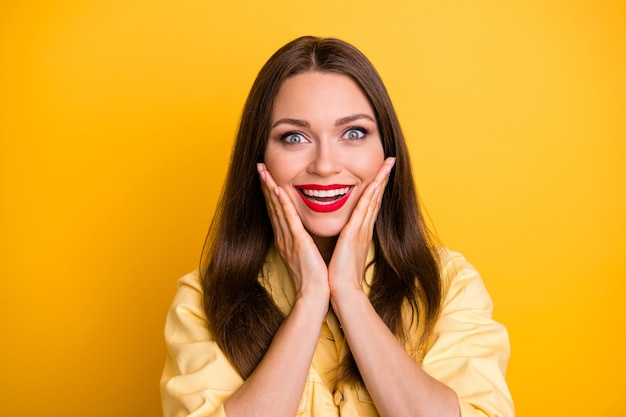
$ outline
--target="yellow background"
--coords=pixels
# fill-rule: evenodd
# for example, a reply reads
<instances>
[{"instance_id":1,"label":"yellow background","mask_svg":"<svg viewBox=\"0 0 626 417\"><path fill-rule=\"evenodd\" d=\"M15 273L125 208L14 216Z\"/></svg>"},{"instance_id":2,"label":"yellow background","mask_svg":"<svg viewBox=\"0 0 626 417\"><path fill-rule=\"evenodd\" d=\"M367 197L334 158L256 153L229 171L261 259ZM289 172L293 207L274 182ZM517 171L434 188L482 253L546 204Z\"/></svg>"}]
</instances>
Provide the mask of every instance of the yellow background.
<instances>
[{"instance_id":1,"label":"yellow background","mask_svg":"<svg viewBox=\"0 0 626 417\"><path fill-rule=\"evenodd\" d=\"M626 415L624 396L625 357L626 141L626 2L622 1L385 1L250 2L57 0L36 2L2 1L0 14L0 415L141 416L160 415L158 383L165 353L162 337L164 319L178 277L195 268L222 182L243 101L258 69L275 49L298 35L311 34L342 37L362 49L378 68L389 89L409 141L419 191L443 243L464 253L480 270L496 304L495 316L511 331L512 356L507 376L519 416Z\"/></svg>"}]
</instances>

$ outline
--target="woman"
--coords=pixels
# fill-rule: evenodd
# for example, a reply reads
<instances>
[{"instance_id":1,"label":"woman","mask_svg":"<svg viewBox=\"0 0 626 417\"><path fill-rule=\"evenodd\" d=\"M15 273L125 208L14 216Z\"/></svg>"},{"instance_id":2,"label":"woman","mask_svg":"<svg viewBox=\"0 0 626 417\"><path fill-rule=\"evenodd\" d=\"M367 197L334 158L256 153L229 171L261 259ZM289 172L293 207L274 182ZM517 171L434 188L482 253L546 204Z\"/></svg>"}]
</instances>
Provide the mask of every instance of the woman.
<instances>
[{"instance_id":1,"label":"woman","mask_svg":"<svg viewBox=\"0 0 626 417\"><path fill-rule=\"evenodd\" d=\"M247 98L222 197L208 236L201 271L182 277L166 325L165 334L169 353L161 383L165 416L447 416L470 415L513 416L513 405L503 376L510 352L506 329L491 319L492 304L478 274L459 254L432 245L418 205L406 146L396 115L382 81L369 61L357 49L340 40L305 37L294 40L277 51L262 68Z\"/></svg>"}]
</instances>

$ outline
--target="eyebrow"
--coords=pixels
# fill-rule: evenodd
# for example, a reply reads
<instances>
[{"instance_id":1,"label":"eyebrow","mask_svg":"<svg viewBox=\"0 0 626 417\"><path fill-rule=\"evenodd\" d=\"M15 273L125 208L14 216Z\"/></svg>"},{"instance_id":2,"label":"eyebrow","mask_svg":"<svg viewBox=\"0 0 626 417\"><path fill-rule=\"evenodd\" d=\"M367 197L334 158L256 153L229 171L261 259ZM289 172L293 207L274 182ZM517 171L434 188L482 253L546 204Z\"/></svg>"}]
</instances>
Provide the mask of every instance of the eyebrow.
<instances>
[{"instance_id":1,"label":"eyebrow","mask_svg":"<svg viewBox=\"0 0 626 417\"><path fill-rule=\"evenodd\" d=\"M289 118L284 118L277 121L272 124L272 128L274 128L279 125L284 124L294 125L300 127L310 127L310 124L307 122L302 120Z\"/></svg>"},{"instance_id":2,"label":"eyebrow","mask_svg":"<svg viewBox=\"0 0 626 417\"><path fill-rule=\"evenodd\" d=\"M335 126L341 126L355 121L361 119L366 119L376 123L376 121L370 115L366 114L355 114L338 119L335 123ZM284 118L278 120L272 124L272 129L279 125L284 124L294 125L299 127L308 128L311 126L307 121L297 119L289 118Z\"/></svg>"},{"instance_id":3,"label":"eyebrow","mask_svg":"<svg viewBox=\"0 0 626 417\"><path fill-rule=\"evenodd\" d=\"M338 119L335 124L337 126L345 125L360 119L367 119L371 121L372 122L376 123L376 121L370 115L366 114L356 114L354 115L348 116Z\"/></svg>"}]
</instances>

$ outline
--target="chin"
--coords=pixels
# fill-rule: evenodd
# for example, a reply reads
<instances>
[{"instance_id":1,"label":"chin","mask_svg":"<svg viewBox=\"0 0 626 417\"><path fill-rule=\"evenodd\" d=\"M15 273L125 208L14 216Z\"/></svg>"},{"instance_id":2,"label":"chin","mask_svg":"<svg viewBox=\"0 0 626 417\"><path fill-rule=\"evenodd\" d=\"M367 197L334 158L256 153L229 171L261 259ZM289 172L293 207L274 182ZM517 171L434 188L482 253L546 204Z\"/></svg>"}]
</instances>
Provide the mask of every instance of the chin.
<instances>
[{"instance_id":1,"label":"chin","mask_svg":"<svg viewBox=\"0 0 626 417\"><path fill-rule=\"evenodd\" d=\"M335 237L339 235L343 229L346 224L346 221L337 221L321 222L317 221L312 224L305 226L306 230L313 236L325 238Z\"/></svg>"}]
</instances>

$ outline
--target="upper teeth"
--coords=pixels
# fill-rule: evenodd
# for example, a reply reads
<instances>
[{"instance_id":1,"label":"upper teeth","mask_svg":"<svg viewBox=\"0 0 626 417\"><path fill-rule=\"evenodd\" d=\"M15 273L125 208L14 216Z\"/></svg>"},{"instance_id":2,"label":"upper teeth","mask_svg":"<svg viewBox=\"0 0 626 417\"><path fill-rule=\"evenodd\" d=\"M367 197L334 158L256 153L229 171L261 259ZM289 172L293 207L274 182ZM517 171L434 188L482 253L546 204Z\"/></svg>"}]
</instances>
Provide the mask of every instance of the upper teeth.
<instances>
[{"instance_id":1,"label":"upper teeth","mask_svg":"<svg viewBox=\"0 0 626 417\"><path fill-rule=\"evenodd\" d=\"M341 188L329 190L318 190L306 189L302 189L303 194L312 197L333 197L346 194L350 189L350 187Z\"/></svg>"}]
</instances>

